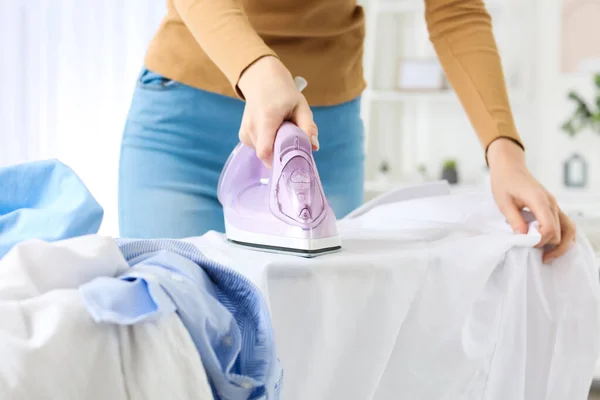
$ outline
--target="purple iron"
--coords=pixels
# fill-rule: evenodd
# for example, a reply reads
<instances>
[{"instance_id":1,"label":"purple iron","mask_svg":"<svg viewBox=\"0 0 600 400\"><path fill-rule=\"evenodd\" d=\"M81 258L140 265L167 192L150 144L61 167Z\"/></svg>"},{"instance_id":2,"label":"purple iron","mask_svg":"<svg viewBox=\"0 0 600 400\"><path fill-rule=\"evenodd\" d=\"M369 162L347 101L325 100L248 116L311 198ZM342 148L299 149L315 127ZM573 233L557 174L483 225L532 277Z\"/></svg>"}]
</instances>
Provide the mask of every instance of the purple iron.
<instances>
[{"instance_id":1,"label":"purple iron","mask_svg":"<svg viewBox=\"0 0 600 400\"><path fill-rule=\"evenodd\" d=\"M279 129L275 138L272 169L265 168L253 149L242 144L238 144L229 157L220 176L218 187L218 198L223 207L227 240L234 243L265 251L289 253L305 257L312 257L341 250L341 239L338 233L335 216L325 196L312 153L312 147L308 136L293 123L285 122Z\"/></svg>"}]
</instances>

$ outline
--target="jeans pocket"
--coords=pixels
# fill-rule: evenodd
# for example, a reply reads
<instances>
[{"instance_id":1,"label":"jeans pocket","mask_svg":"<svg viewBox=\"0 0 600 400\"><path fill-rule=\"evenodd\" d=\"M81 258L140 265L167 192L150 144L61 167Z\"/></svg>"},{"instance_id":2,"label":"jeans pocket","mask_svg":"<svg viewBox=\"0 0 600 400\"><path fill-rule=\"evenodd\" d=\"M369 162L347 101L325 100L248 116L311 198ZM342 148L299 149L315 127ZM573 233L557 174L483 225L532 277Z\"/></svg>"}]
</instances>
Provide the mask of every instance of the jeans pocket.
<instances>
[{"instance_id":1,"label":"jeans pocket","mask_svg":"<svg viewBox=\"0 0 600 400\"><path fill-rule=\"evenodd\" d=\"M178 82L172 79L167 78L157 73L151 71L144 67L138 79L137 83L138 87L145 89L162 90L176 86Z\"/></svg>"}]
</instances>

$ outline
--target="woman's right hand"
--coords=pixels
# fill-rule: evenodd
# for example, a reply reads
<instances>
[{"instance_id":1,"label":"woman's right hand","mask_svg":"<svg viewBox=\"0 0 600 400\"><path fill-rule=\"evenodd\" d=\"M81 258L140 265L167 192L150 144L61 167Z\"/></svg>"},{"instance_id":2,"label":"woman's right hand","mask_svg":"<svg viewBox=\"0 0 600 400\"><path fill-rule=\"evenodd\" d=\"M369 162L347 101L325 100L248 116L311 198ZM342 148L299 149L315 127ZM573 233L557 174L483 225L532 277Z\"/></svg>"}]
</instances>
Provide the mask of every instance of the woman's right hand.
<instances>
[{"instance_id":1,"label":"woman's right hand","mask_svg":"<svg viewBox=\"0 0 600 400\"><path fill-rule=\"evenodd\" d=\"M317 126L314 121L312 112L303 94L299 91L291 74L279 59L269 56L259 59L247 68L240 77L238 87L246 100L245 108L239 134L240 140L246 145L254 148L258 157L267 167L271 167L275 135L284 121L292 121L310 137L314 151L319 149Z\"/></svg>"}]
</instances>

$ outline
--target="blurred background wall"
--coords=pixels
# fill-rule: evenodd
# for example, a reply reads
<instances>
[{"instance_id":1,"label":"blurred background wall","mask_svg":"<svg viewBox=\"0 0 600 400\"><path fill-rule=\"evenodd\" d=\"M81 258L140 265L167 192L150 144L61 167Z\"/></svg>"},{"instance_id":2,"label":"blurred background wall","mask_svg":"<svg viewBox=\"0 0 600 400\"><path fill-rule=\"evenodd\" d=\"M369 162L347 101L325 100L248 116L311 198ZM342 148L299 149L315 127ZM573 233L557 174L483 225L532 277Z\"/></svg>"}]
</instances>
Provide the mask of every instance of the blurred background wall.
<instances>
[{"instance_id":1,"label":"blurred background wall","mask_svg":"<svg viewBox=\"0 0 600 400\"><path fill-rule=\"evenodd\" d=\"M166 2L161 0L0 0L0 34L3 42L0 48L0 127L0 166L42 158L58 158L75 170L105 209L105 218L101 230L107 234L117 235L117 175L120 139L137 76L141 68L146 45L153 35L166 9Z\"/></svg>"}]
</instances>

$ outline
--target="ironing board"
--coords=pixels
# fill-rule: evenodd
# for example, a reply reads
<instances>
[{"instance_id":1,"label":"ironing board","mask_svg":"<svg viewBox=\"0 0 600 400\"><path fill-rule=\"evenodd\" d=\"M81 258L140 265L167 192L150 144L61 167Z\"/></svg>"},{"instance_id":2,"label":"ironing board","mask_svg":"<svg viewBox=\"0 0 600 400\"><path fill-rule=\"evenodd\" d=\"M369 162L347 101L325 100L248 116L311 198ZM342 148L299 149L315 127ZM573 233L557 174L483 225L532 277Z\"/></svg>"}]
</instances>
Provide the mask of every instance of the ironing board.
<instances>
[{"instance_id":1,"label":"ironing board","mask_svg":"<svg viewBox=\"0 0 600 400\"><path fill-rule=\"evenodd\" d=\"M597 264L600 268L600 216L587 216L575 216L574 219L577 225L579 231L581 231L588 239L596 255ZM595 369L594 380L592 385L595 390L600 390L600 358L599 358Z\"/></svg>"},{"instance_id":2,"label":"ironing board","mask_svg":"<svg viewBox=\"0 0 600 400\"><path fill-rule=\"evenodd\" d=\"M511 400L585 398L591 384L600 344L596 338L600 336L598 268L588 241L582 235L567 255L550 266L542 265L538 249L532 249L539 239L534 221L528 235L513 235L487 193L448 195L443 187L421 187L412 195L402 192L389 194L367 205L338 223L343 242L343 252L310 260L247 250L227 243L221 235L213 232L199 238L188 239L210 258L239 270L259 285L270 304L278 349L285 371L283 399L300 399L390 400L399 398Z\"/></svg>"}]
</instances>

